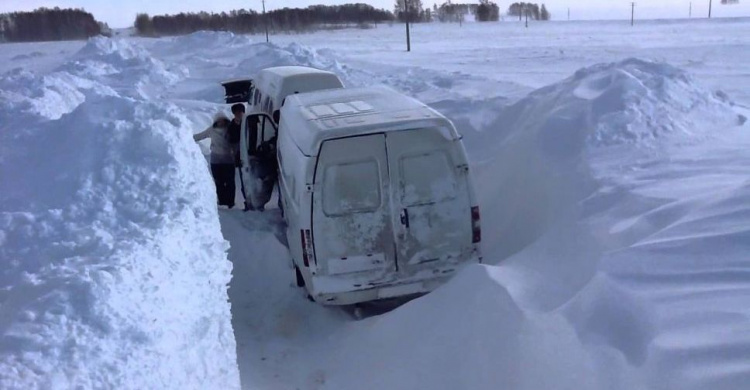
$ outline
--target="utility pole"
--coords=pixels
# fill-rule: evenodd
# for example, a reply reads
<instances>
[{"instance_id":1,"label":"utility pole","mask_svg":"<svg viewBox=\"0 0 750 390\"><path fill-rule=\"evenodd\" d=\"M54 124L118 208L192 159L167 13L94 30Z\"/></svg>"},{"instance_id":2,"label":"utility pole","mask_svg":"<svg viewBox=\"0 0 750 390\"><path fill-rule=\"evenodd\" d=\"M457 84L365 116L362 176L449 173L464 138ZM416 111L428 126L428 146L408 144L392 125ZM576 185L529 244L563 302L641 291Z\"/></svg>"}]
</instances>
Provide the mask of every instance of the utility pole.
<instances>
[{"instance_id":1,"label":"utility pole","mask_svg":"<svg viewBox=\"0 0 750 390\"><path fill-rule=\"evenodd\" d=\"M409 21L410 17L409 6L409 2L408 0L404 0L404 4L406 17L406 32L407 48L407 52L410 52L410 30Z\"/></svg>"},{"instance_id":2,"label":"utility pole","mask_svg":"<svg viewBox=\"0 0 750 390\"><path fill-rule=\"evenodd\" d=\"M265 5L265 0L262 0L263 8L263 16L265 32L266 37L266 41L267 43L269 42L268 29L268 25L266 16Z\"/></svg>"},{"instance_id":3,"label":"utility pole","mask_svg":"<svg viewBox=\"0 0 750 390\"><path fill-rule=\"evenodd\" d=\"M570 8L568 8L567 11L567 20L570 21Z\"/></svg>"},{"instance_id":4,"label":"utility pole","mask_svg":"<svg viewBox=\"0 0 750 390\"><path fill-rule=\"evenodd\" d=\"M692 18L692 2L690 2L689 5L689 18Z\"/></svg>"},{"instance_id":5,"label":"utility pole","mask_svg":"<svg viewBox=\"0 0 750 390\"><path fill-rule=\"evenodd\" d=\"M528 28L528 22L529 12L527 8L525 13L526 17L525 22L525 27Z\"/></svg>"},{"instance_id":6,"label":"utility pole","mask_svg":"<svg viewBox=\"0 0 750 390\"><path fill-rule=\"evenodd\" d=\"M631 26L635 25L634 24L634 12L635 2L631 2Z\"/></svg>"},{"instance_id":7,"label":"utility pole","mask_svg":"<svg viewBox=\"0 0 750 390\"><path fill-rule=\"evenodd\" d=\"M708 16L709 20L711 18L712 4L712 0L709 0L709 7Z\"/></svg>"}]
</instances>

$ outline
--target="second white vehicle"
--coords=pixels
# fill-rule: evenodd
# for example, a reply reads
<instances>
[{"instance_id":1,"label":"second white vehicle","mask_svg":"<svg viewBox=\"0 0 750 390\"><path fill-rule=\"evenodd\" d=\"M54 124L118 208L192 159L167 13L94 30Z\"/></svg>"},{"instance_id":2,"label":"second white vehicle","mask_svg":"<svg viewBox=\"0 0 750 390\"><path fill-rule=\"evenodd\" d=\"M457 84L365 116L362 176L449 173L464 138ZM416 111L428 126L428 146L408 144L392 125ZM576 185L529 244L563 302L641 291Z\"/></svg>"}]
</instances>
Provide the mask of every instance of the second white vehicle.
<instances>
[{"instance_id":1,"label":"second white vehicle","mask_svg":"<svg viewBox=\"0 0 750 390\"><path fill-rule=\"evenodd\" d=\"M245 208L253 210L257 209L262 210L270 199L275 179L275 165L265 160L275 159L275 147L280 109L289 95L313 91L343 88L343 83L335 73L308 67L296 66L282 66L263 69L252 79L237 79L223 82L226 103L248 103L250 113L263 113L267 115L246 117L242 125L242 134L240 142L240 158L242 162L241 186L245 199Z\"/></svg>"}]
</instances>

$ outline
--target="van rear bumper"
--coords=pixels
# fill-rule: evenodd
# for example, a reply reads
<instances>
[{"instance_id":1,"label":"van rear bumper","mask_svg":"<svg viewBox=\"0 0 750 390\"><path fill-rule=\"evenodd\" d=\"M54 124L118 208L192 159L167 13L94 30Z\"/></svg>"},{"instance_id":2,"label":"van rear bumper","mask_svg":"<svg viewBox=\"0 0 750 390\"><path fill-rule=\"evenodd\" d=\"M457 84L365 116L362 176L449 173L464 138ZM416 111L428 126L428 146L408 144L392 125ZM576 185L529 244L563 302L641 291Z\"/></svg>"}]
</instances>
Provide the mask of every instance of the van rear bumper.
<instances>
[{"instance_id":1,"label":"van rear bumper","mask_svg":"<svg viewBox=\"0 0 750 390\"><path fill-rule=\"evenodd\" d=\"M477 260L463 263L421 271L412 276L400 277L396 274L391 277L369 282L364 281L338 278L329 276L314 276L310 293L317 303L328 305L345 305L430 292L446 282L466 265L481 262Z\"/></svg>"}]
</instances>

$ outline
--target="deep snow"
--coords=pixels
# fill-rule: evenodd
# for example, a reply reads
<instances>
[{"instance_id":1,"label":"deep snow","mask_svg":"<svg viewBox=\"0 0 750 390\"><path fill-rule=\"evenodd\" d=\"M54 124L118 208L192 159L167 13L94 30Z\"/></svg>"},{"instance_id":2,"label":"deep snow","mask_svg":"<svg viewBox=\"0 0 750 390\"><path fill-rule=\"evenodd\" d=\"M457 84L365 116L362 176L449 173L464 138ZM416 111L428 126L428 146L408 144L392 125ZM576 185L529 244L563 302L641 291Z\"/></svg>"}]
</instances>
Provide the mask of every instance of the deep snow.
<instances>
[{"instance_id":1,"label":"deep snow","mask_svg":"<svg viewBox=\"0 0 750 390\"><path fill-rule=\"evenodd\" d=\"M221 236L211 179L191 136L192 125L175 106L126 96L112 88L124 89L124 84L156 88L153 74L162 72L140 47L96 38L54 72L39 75L17 70L3 75L0 108L2 154L0 168L3 189L0 195L0 256L3 266L0 275L0 388L203 388L206 383L219 388L239 388L239 381L226 287L232 267L225 254L228 245Z\"/></svg>"},{"instance_id":2,"label":"deep snow","mask_svg":"<svg viewBox=\"0 0 750 390\"><path fill-rule=\"evenodd\" d=\"M237 386L237 367L243 388L624 389L742 389L750 380L750 324L746 302L750 296L750 212L748 112L748 20L649 22L634 28L618 22L534 24L528 31L516 23L414 26L414 53L402 53L402 29L394 27L273 37L274 44L256 43L256 38L209 32L164 39L91 40L87 43L6 45L0 87L2 202L1 262L13 265L3 275L0 293L3 314L0 383L9 388L61 385L142 387L145 380L166 387L223 388ZM453 119L464 138L478 183L487 265L472 266L438 291L383 314L357 321L347 311L310 303L293 283L277 210L249 214L216 208L209 176L188 134L205 127L223 95L217 81L249 75L269 65L310 65L337 72L348 85L386 84L421 99ZM217 215L233 266L230 290L236 359L225 298L228 270ZM50 294L41 296L25 294L30 283L40 283ZM206 333L192 334L203 318L209 319ZM105 268L112 278L95 278Z\"/></svg>"}]
</instances>

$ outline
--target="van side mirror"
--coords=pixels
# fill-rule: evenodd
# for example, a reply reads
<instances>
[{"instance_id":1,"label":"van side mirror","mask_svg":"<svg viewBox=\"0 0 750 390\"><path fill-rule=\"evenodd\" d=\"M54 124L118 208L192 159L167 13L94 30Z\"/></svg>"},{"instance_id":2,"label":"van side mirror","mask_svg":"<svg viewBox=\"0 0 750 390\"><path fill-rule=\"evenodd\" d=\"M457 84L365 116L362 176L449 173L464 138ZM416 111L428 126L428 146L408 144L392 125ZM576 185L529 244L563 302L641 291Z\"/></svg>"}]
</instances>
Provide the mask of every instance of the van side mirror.
<instances>
[{"instance_id":1,"label":"van side mirror","mask_svg":"<svg viewBox=\"0 0 750 390\"><path fill-rule=\"evenodd\" d=\"M280 110L276 109L278 110L274 110L273 113L272 117L275 123L278 124L280 120Z\"/></svg>"}]
</instances>

